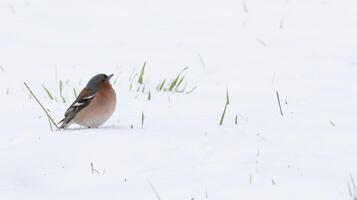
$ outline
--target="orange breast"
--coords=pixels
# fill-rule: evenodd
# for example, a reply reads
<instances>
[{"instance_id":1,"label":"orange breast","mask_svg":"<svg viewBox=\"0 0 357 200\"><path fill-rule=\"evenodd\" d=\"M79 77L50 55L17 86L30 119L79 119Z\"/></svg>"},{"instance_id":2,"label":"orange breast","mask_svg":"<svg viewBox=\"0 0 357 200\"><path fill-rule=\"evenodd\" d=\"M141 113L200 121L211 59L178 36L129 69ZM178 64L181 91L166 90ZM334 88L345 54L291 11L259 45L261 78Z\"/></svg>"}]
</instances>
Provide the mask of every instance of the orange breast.
<instances>
[{"instance_id":1,"label":"orange breast","mask_svg":"<svg viewBox=\"0 0 357 200\"><path fill-rule=\"evenodd\" d=\"M110 118L114 111L116 106L116 94L114 90L111 86L110 84L105 84L96 94L96 95L88 106L82 109L75 117L73 121L78 124L82 126L89 127L97 127L101 125Z\"/></svg>"}]
</instances>

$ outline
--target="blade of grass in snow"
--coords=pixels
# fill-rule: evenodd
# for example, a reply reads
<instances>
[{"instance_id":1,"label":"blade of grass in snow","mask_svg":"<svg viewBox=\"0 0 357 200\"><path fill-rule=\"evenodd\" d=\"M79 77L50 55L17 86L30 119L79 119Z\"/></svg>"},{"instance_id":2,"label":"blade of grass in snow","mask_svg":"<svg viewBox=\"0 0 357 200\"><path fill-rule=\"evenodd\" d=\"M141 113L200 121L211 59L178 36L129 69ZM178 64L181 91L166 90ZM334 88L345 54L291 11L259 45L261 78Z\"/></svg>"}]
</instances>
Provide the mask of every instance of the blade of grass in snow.
<instances>
[{"instance_id":1,"label":"blade of grass in snow","mask_svg":"<svg viewBox=\"0 0 357 200\"><path fill-rule=\"evenodd\" d=\"M281 106L280 99L278 91L276 91L276 94L279 107L281 116L283 116L283 112Z\"/></svg>"},{"instance_id":2,"label":"blade of grass in snow","mask_svg":"<svg viewBox=\"0 0 357 200\"><path fill-rule=\"evenodd\" d=\"M144 113L143 111L141 117L141 121L142 129L144 126L144 120L145 118Z\"/></svg>"},{"instance_id":3,"label":"blade of grass in snow","mask_svg":"<svg viewBox=\"0 0 357 200\"><path fill-rule=\"evenodd\" d=\"M177 82L177 78L175 79L174 80L170 82L168 90L171 91L172 91L175 86Z\"/></svg>"},{"instance_id":4,"label":"blade of grass in snow","mask_svg":"<svg viewBox=\"0 0 357 200\"><path fill-rule=\"evenodd\" d=\"M114 81L113 80L113 84L116 84L120 75L122 72L119 72Z\"/></svg>"},{"instance_id":5,"label":"blade of grass in snow","mask_svg":"<svg viewBox=\"0 0 357 200\"><path fill-rule=\"evenodd\" d=\"M129 82L133 82L131 81L136 70L134 69L136 68L134 68L131 73L129 77Z\"/></svg>"},{"instance_id":6,"label":"blade of grass in snow","mask_svg":"<svg viewBox=\"0 0 357 200\"><path fill-rule=\"evenodd\" d=\"M352 174L349 174L350 178L353 188L353 189L357 190L357 186L356 185L353 177Z\"/></svg>"},{"instance_id":7,"label":"blade of grass in snow","mask_svg":"<svg viewBox=\"0 0 357 200\"><path fill-rule=\"evenodd\" d=\"M229 97L228 90L227 88L226 95L226 101L224 109L220 120L219 125L223 125L223 123L227 107L229 104Z\"/></svg>"},{"instance_id":8,"label":"blade of grass in snow","mask_svg":"<svg viewBox=\"0 0 357 200\"><path fill-rule=\"evenodd\" d=\"M184 75L178 82L176 86L177 89L181 84L183 81L185 77Z\"/></svg>"},{"instance_id":9,"label":"blade of grass in snow","mask_svg":"<svg viewBox=\"0 0 357 200\"><path fill-rule=\"evenodd\" d=\"M180 80L181 75L184 71L188 69L188 67L185 67L184 69L180 71L180 72L177 76L170 84L169 88L168 89L169 91L173 91L173 90L176 86L178 82L179 78Z\"/></svg>"},{"instance_id":10,"label":"blade of grass in snow","mask_svg":"<svg viewBox=\"0 0 357 200\"><path fill-rule=\"evenodd\" d=\"M157 90L162 91L166 81L166 79L164 79L159 87L159 89Z\"/></svg>"},{"instance_id":11,"label":"blade of grass in snow","mask_svg":"<svg viewBox=\"0 0 357 200\"><path fill-rule=\"evenodd\" d=\"M148 96L148 100L151 100L151 91L149 91Z\"/></svg>"},{"instance_id":12,"label":"blade of grass in snow","mask_svg":"<svg viewBox=\"0 0 357 200\"><path fill-rule=\"evenodd\" d=\"M50 91L43 85L41 85L47 94L50 99L53 100L54 100L54 99Z\"/></svg>"},{"instance_id":13,"label":"blade of grass in snow","mask_svg":"<svg viewBox=\"0 0 357 200\"><path fill-rule=\"evenodd\" d=\"M75 88L73 86L73 92L76 99L77 97L77 93Z\"/></svg>"},{"instance_id":14,"label":"blade of grass in snow","mask_svg":"<svg viewBox=\"0 0 357 200\"><path fill-rule=\"evenodd\" d=\"M176 86L175 92L181 93L185 93L183 92L185 91L187 87L187 83L185 83L185 85L180 91Z\"/></svg>"},{"instance_id":15,"label":"blade of grass in snow","mask_svg":"<svg viewBox=\"0 0 357 200\"><path fill-rule=\"evenodd\" d=\"M161 200L160 196L156 190L154 186L150 181L149 179L148 182L152 190L155 194L156 198L159 200Z\"/></svg>"},{"instance_id":16,"label":"blade of grass in snow","mask_svg":"<svg viewBox=\"0 0 357 200\"><path fill-rule=\"evenodd\" d=\"M242 4L243 2L243 8L245 13L248 13L248 10L247 5L245 1L246 0L243 0Z\"/></svg>"},{"instance_id":17,"label":"blade of grass in snow","mask_svg":"<svg viewBox=\"0 0 357 200\"><path fill-rule=\"evenodd\" d=\"M129 90L132 90L132 87L135 79L138 75L136 72L132 78L130 85Z\"/></svg>"},{"instance_id":18,"label":"blade of grass in snow","mask_svg":"<svg viewBox=\"0 0 357 200\"><path fill-rule=\"evenodd\" d=\"M63 103L66 103L66 101L62 94L63 92L63 84L62 80L60 80L59 85L60 96L62 99Z\"/></svg>"},{"instance_id":19,"label":"blade of grass in snow","mask_svg":"<svg viewBox=\"0 0 357 200\"><path fill-rule=\"evenodd\" d=\"M143 84L144 80L144 75L146 63L146 61L145 61L141 69L140 75L139 76L138 83Z\"/></svg>"},{"instance_id":20,"label":"blade of grass in snow","mask_svg":"<svg viewBox=\"0 0 357 200\"><path fill-rule=\"evenodd\" d=\"M228 104L226 103L221 117L220 120L219 125L223 125L223 122L225 115Z\"/></svg>"},{"instance_id":21,"label":"blade of grass in snow","mask_svg":"<svg viewBox=\"0 0 357 200\"><path fill-rule=\"evenodd\" d=\"M262 40L257 38L256 40L263 46L266 47L268 45Z\"/></svg>"},{"instance_id":22,"label":"blade of grass in snow","mask_svg":"<svg viewBox=\"0 0 357 200\"><path fill-rule=\"evenodd\" d=\"M198 57L202 66L205 67L206 66L205 63L202 58L200 54L198 54Z\"/></svg>"},{"instance_id":23,"label":"blade of grass in snow","mask_svg":"<svg viewBox=\"0 0 357 200\"><path fill-rule=\"evenodd\" d=\"M51 132L53 132L53 129L52 124L49 117L47 117L48 119L49 124Z\"/></svg>"},{"instance_id":24,"label":"blade of grass in snow","mask_svg":"<svg viewBox=\"0 0 357 200\"><path fill-rule=\"evenodd\" d=\"M189 94L193 92L197 87L196 85L195 87L194 87L190 90L187 92L185 93L188 94Z\"/></svg>"},{"instance_id":25,"label":"blade of grass in snow","mask_svg":"<svg viewBox=\"0 0 357 200\"><path fill-rule=\"evenodd\" d=\"M229 98L228 87L226 90L226 100L227 104L230 104Z\"/></svg>"},{"instance_id":26,"label":"blade of grass in snow","mask_svg":"<svg viewBox=\"0 0 357 200\"><path fill-rule=\"evenodd\" d=\"M350 173L350 182L347 183L349 194L352 200L357 200L357 188L353 177Z\"/></svg>"},{"instance_id":27,"label":"blade of grass in snow","mask_svg":"<svg viewBox=\"0 0 357 200\"><path fill-rule=\"evenodd\" d=\"M162 82L161 79L156 87L157 92L158 91L161 85Z\"/></svg>"}]
</instances>

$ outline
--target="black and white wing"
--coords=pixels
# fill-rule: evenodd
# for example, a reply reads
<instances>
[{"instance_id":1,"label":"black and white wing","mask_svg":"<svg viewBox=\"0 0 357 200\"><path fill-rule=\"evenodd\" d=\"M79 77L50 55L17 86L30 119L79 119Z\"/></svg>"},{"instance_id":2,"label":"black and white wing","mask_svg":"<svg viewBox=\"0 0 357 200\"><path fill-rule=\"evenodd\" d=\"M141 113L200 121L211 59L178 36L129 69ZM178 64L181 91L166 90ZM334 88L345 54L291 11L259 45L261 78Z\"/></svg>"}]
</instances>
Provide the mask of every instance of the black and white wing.
<instances>
[{"instance_id":1,"label":"black and white wing","mask_svg":"<svg viewBox=\"0 0 357 200\"><path fill-rule=\"evenodd\" d=\"M61 129L65 128L70 124L73 119L77 114L77 113L90 104L90 103L96 95L96 93L89 89L85 89L87 88L83 89L77 98L71 105L67 110L65 113L65 117L58 123L62 123L60 127L58 128Z\"/></svg>"}]
</instances>

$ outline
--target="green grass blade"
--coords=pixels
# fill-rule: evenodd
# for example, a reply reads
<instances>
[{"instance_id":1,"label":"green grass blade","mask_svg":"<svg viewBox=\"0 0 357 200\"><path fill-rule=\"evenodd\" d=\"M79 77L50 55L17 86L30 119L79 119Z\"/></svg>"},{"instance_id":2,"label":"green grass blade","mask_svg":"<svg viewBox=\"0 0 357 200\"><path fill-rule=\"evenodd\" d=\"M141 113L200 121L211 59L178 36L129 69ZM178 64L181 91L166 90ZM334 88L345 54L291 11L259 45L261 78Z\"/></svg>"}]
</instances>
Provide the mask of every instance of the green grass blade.
<instances>
[{"instance_id":1,"label":"green grass blade","mask_svg":"<svg viewBox=\"0 0 357 200\"><path fill-rule=\"evenodd\" d=\"M62 80L60 80L59 85L60 96L62 96L63 86L63 84Z\"/></svg>"},{"instance_id":2,"label":"green grass blade","mask_svg":"<svg viewBox=\"0 0 357 200\"><path fill-rule=\"evenodd\" d=\"M77 97L78 96L75 88L73 86L73 92L76 99Z\"/></svg>"},{"instance_id":3,"label":"green grass blade","mask_svg":"<svg viewBox=\"0 0 357 200\"><path fill-rule=\"evenodd\" d=\"M176 92L182 83L185 77L184 75L178 82L176 85L175 90L176 88ZM187 84L186 82L185 87L186 89ZM183 90L184 90L184 89L183 88Z\"/></svg>"},{"instance_id":4,"label":"green grass blade","mask_svg":"<svg viewBox=\"0 0 357 200\"><path fill-rule=\"evenodd\" d=\"M224 124L223 123L226 111L228 104L226 103L221 117L220 120L219 124L220 126Z\"/></svg>"},{"instance_id":5,"label":"green grass blade","mask_svg":"<svg viewBox=\"0 0 357 200\"><path fill-rule=\"evenodd\" d=\"M159 92L160 90L161 92L164 87L166 80L167 79L164 79L161 84L159 88Z\"/></svg>"},{"instance_id":6,"label":"green grass blade","mask_svg":"<svg viewBox=\"0 0 357 200\"><path fill-rule=\"evenodd\" d=\"M142 124L141 122L142 129L144 126L144 118L145 120L144 112L142 112L141 120Z\"/></svg>"},{"instance_id":7,"label":"green grass blade","mask_svg":"<svg viewBox=\"0 0 357 200\"><path fill-rule=\"evenodd\" d=\"M148 96L148 100L151 100L151 91L149 91Z\"/></svg>"},{"instance_id":8,"label":"green grass blade","mask_svg":"<svg viewBox=\"0 0 357 200\"><path fill-rule=\"evenodd\" d=\"M46 92L48 96L51 100L55 100L54 99L50 91L43 85L42 86L43 88Z\"/></svg>"},{"instance_id":9,"label":"green grass blade","mask_svg":"<svg viewBox=\"0 0 357 200\"><path fill-rule=\"evenodd\" d=\"M169 86L168 90L170 91L174 91L173 90L178 84L180 78L183 72L187 70L188 68L189 67L185 67L185 68L181 70L174 80L173 80Z\"/></svg>"},{"instance_id":10,"label":"green grass blade","mask_svg":"<svg viewBox=\"0 0 357 200\"><path fill-rule=\"evenodd\" d=\"M118 80L118 79L122 72L119 72L114 81L113 80L113 84L116 84Z\"/></svg>"},{"instance_id":11,"label":"green grass blade","mask_svg":"<svg viewBox=\"0 0 357 200\"><path fill-rule=\"evenodd\" d=\"M146 63L146 61L145 61L141 69L140 75L139 76L138 83L143 84L144 80L144 75Z\"/></svg>"},{"instance_id":12,"label":"green grass blade","mask_svg":"<svg viewBox=\"0 0 357 200\"><path fill-rule=\"evenodd\" d=\"M184 91L185 91L187 87L187 83L185 83L185 85L180 91L176 86L175 92L180 93L184 93Z\"/></svg>"},{"instance_id":13,"label":"green grass blade","mask_svg":"<svg viewBox=\"0 0 357 200\"><path fill-rule=\"evenodd\" d=\"M194 86L192 89L185 93L188 94L189 94L193 92L197 87L198 86Z\"/></svg>"}]
</instances>

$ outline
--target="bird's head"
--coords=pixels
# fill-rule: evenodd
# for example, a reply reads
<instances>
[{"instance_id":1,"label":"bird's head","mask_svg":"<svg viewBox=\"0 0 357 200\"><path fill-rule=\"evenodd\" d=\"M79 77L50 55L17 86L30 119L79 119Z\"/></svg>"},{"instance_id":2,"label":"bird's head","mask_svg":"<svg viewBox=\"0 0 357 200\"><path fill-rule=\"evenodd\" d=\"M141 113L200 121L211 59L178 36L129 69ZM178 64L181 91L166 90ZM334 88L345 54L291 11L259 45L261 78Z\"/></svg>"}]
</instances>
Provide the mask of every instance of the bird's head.
<instances>
[{"instance_id":1,"label":"bird's head","mask_svg":"<svg viewBox=\"0 0 357 200\"><path fill-rule=\"evenodd\" d=\"M114 74L107 75L105 74L99 74L90 79L86 87L95 91L97 91L103 88L107 87L111 87L110 83L110 79L112 78Z\"/></svg>"}]
</instances>

